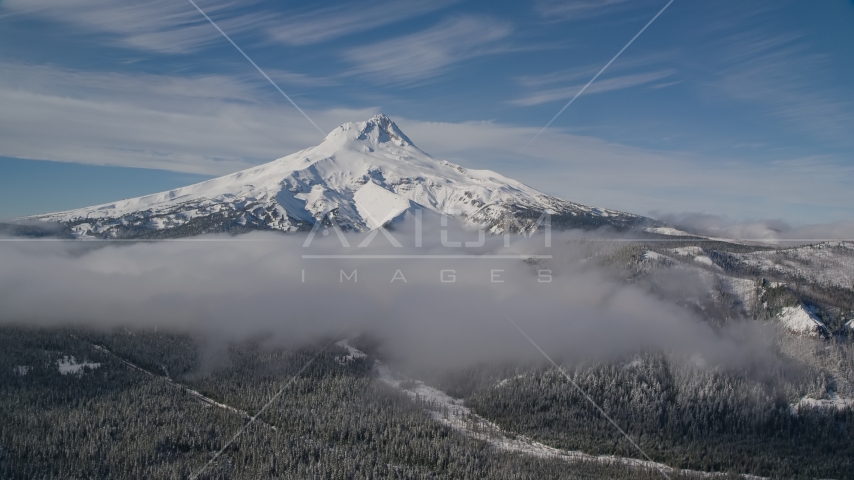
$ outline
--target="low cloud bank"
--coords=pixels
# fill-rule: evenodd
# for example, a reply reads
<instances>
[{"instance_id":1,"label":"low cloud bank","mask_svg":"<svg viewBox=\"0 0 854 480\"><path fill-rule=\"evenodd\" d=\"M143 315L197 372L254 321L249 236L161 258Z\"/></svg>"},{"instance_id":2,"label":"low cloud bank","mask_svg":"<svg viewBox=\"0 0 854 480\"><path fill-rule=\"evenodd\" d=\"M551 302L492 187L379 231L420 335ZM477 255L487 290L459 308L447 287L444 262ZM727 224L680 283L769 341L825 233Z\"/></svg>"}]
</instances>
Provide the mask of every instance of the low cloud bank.
<instances>
[{"instance_id":1,"label":"low cloud bank","mask_svg":"<svg viewBox=\"0 0 854 480\"><path fill-rule=\"evenodd\" d=\"M786 245L812 243L831 240L854 240L854 221L844 221L829 223L794 226L780 219L774 219L751 222L732 222L723 217L709 214L694 213L671 214L657 215L656 218L683 230L704 235L727 238L767 242L779 242Z\"/></svg>"},{"instance_id":2,"label":"low cloud bank","mask_svg":"<svg viewBox=\"0 0 854 480\"><path fill-rule=\"evenodd\" d=\"M623 354L649 348L701 355L708 360L738 359L742 349L682 308L611 278L589 258L590 245L567 241L583 234L555 232L547 248L542 234L527 239L514 234L508 248L502 235L480 239L477 233L454 228L423 230L422 247L414 247L415 226L406 222L391 233L403 247L393 248L383 233L347 235L347 248L333 229L317 231L314 236L255 233L239 236L208 236L184 240L143 243L62 242L0 242L0 322L39 325L82 323L98 326L164 327L237 339L263 334L279 342L302 342L327 334L352 335L368 332L382 340L384 352L392 358L438 367L484 361L542 360L539 355L509 322L511 318L545 350L556 355L590 358ZM442 246L442 230L448 241L483 243L480 247L450 248ZM529 255L552 256L532 260Z\"/></svg>"}]
</instances>

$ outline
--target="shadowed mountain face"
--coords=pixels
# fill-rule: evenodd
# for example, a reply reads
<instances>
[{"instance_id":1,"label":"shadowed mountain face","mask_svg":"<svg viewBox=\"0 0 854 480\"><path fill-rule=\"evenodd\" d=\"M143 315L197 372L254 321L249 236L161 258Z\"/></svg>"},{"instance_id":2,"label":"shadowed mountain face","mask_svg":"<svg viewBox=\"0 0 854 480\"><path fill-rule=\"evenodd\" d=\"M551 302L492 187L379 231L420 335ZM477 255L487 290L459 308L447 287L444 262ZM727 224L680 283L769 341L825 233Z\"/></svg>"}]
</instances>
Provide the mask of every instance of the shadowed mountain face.
<instances>
[{"instance_id":1,"label":"shadowed mountain face","mask_svg":"<svg viewBox=\"0 0 854 480\"><path fill-rule=\"evenodd\" d=\"M449 162L437 160L421 150L385 115L378 115L364 122L348 123L333 130L322 143L263 165L197 184L161 193L81 209L29 217L36 220L58 223L76 237L117 238L148 238L183 237L206 233L269 230L292 232L308 229L317 222L335 222L346 230L363 231L373 229L416 209L457 217L468 225L485 228L494 233L532 228L544 213L549 213L552 227L561 229L578 228L591 229L608 226L621 230L655 224L650 219L618 211L589 207L552 197L492 171L467 169Z\"/></svg>"}]
</instances>

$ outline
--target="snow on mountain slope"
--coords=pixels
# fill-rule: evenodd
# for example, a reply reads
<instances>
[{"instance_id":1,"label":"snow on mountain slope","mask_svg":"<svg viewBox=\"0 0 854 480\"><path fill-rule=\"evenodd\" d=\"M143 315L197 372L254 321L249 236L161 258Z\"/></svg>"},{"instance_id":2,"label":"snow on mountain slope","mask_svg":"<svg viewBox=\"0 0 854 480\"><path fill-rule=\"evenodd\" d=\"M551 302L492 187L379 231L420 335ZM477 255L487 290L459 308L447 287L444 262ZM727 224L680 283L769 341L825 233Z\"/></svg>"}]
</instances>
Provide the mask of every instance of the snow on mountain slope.
<instances>
[{"instance_id":1,"label":"snow on mountain slope","mask_svg":"<svg viewBox=\"0 0 854 480\"><path fill-rule=\"evenodd\" d=\"M758 276L768 276L772 278L786 277L820 285L850 289L854 287L854 242L845 242L833 241L791 248L743 253L727 253L727 261Z\"/></svg>"},{"instance_id":2,"label":"snow on mountain slope","mask_svg":"<svg viewBox=\"0 0 854 480\"><path fill-rule=\"evenodd\" d=\"M718 306L732 308L739 316L748 317L759 315L758 310L767 310L784 330L796 336L815 337L826 337L830 332L827 326L817 314L815 308L801 303L784 306L778 309L763 302L763 293L768 288L776 288L784 285L777 282L764 282L761 277L742 277L729 274L717 265L711 263L706 250L698 246L684 246L673 248L664 248L656 252L648 250L643 253L640 263L645 272L666 271L677 272L681 271L689 275L694 285L704 285L699 291ZM749 255L757 256L769 253L772 260L781 251L760 251ZM681 299L696 303L702 307L704 298L695 299L689 296L685 296ZM813 250L826 253L826 249L818 245ZM800 250L811 251L809 247L800 247Z\"/></svg>"},{"instance_id":3,"label":"snow on mountain slope","mask_svg":"<svg viewBox=\"0 0 854 480\"><path fill-rule=\"evenodd\" d=\"M372 229L377 228L409 209L412 205L411 201L401 196L387 190L372 182L368 182L354 193L353 198L354 202L359 213L366 221L368 227Z\"/></svg>"},{"instance_id":4,"label":"snow on mountain slope","mask_svg":"<svg viewBox=\"0 0 854 480\"><path fill-rule=\"evenodd\" d=\"M86 208L36 216L28 218L63 223L77 237L134 238L156 236L182 236L219 231L274 230L289 232L310 228L314 223L332 218L344 229L362 231L376 228L408 210L417 207L462 218L469 224L487 228L496 234L505 230L505 215L512 215L519 224L518 229L530 228L545 210L552 215L552 225L558 228L592 228L609 225L622 229L649 223L649 219L611 210L589 207L551 197L521 183L488 170L470 170L448 162L436 160L415 146L387 116L377 115L365 122L347 123L333 130L320 145L303 150L263 165L197 184L160 193Z\"/></svg>"},{"instance_id":5,"label":"snow on mountain slope","mask_svg":"<svg viewBox=\"0 0 854 480\"><path fill-rule=\"evenodd\" d=\"M668 250L669 252L682 257L686 257L692 259L693 261L706 266L719 269L721 268L714 264L710 257L706 255L702 248L698 246L690 246L686 247L679 247Z\"/></svg>"}]
</instances>

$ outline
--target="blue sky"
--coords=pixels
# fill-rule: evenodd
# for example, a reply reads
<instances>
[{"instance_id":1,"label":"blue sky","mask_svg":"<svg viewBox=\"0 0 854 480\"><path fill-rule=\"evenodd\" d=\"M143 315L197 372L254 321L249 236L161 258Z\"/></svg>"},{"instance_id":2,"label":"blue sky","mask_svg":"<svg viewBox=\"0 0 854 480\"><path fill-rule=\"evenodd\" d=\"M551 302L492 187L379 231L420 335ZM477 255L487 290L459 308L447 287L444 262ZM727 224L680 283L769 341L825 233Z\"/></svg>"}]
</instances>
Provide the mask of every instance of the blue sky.
<instances>
[{"instance_id":1,"label":"blue sky","mask_svg":"<svg viewBox=\"0 0 854 480\"><path fill-rule=\"evenodd\" d=\"M779 219L795 224L854 220L854 3L849 0L791 1L676 0L530 148L523 148L536 132L668 2L662 0L476 1L281 2L200 0L196 1L326 132L346 121L363 120L380 111L391 116L417 145L433 155L472 167L492 169L569 200L644 214L662 215L692 212L720 215L735 221ZM72 208L166 189L259 164L320 142L323 137L185 0L0 0L0 218Z\"/></svg>"}]
</instances>

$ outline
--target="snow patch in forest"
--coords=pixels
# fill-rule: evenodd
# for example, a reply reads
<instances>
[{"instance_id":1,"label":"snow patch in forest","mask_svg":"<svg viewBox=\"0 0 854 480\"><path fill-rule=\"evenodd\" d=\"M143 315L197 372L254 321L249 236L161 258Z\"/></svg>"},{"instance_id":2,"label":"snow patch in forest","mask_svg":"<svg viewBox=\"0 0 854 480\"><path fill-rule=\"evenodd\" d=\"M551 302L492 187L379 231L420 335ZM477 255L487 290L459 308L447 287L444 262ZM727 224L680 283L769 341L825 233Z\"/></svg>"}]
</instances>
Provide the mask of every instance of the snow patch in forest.
<instances>
[{"instance_id":1,"label":"snow patch in forest","mask_svg":"<svg viewBox=\"0 0 854 480\"><path fill-rule=\"evenodd\" d=\"M693 257L702 254L703 252L702 248L697 246L684 246L686 247L681 247L669 249L669 251L676 255L683 256L688 256Z\"/></svg>"},{"instance_id":2,"label":"snow patch in forest","mask_svg":"<svg viewBox=\"0 0 854 480\"><path fill-rule=\"evenodd\" d=\"M82 375L84 372L84 368L92 369L93 370L98 368L102 365L99 363L85 362L78 363L73 356L65 356L60 359L57 362L59 373L63 375L74 374Z\"/></svg>"},{"instance_id":3,"label":"snow patch in forest","mask_svg":"<svg viewBox=\"0 0 854 480\"><path fill-rule=\"evenodd\" d=\"M693 236L690 233L683 231L670 227L648 227L643 229L645 232L658 234L662 235L677 236Z\"/></svg>"},{"instance_id":4,"label":"snow patch in forest","mask_svg":"<svg viewBox=\"0 0 854 480\"><path fill-rule=\"evenodd\" d=\"M668 252L680 257L687 257L691 259L695 262L710 267L714 267L720 269L709 256L707 256L702 248L698 246L686 246L684 247L680 247L668 249Z\"/></svg>"},{"instance_id":5,"label":"snow patch in forest","mask_svg":"<svg viewBox=\"0 0 854 480\"><path fill-rule=\"evenodd\" d=\"M843 410L854 407L854 398L841 397L835 393L829 393L827 399L817 399L806 397L801 398L796 404L790 404L790 410L793 414L797 415L801 408L807 408L830 409Z\"/></svg>"},{"instance_id":6,"label":"snow patch in forest","mask_svg":"<svg viewBox=\"0 0 854 480\"><path fill-rule=\"evenodd\" d=\"M495 386L497 388L503 387L505 386L514 380L520 379L525 377L527 375L521 374L510 378L504 379L498 382Z\"/></svg>"},{"instance_id":7,"label":"snow patch in forest","mask_svg":"<svg viewBox=\"0 0 854 480\"><path fill-rule=\"evenodd\" d=\"M656 261L661 260L665 258L664 256L652 251L645 251L643 255L643 259L647 261Z\"/></svg>"},{"instance_id":8,"label":"snow patch in forest","mask_svg":"<svg viewBox=\"0 0 854 480\"><path fill-rule=\"evenodd\" d=\"M825 327L821 320L815 314L812 310L803 305L799 305L795 307L784 307L778 317L785 328L789 331L796 334L803 334L811 336L818 336Z\"/></svg>"},{"instance_id":9,"label":"snow patch in forest","mask_svg":"<svg viewBox=\"0 0 854 480\"><path fill-rule=\"evenodd\" d=\"M32 367L24 365L20 365L13 368L13 372L17 375L20 376L24 376L28 374Z\"/></svg>"},{"instance_id":10,"label":"snow patch in forest","mask_svg":"<svg viewBox=\"0 0 854 480\"><path fill-rule=\"evenodd\" d=\"M713 262L711 258L707 256L703 255L699 255L699 256L694 257L694 261L701 264L712 267L717 267Z\"/></svg>"},{"instance_id":11,"label":"snow patch in forest","mask_svg":"<svg viewBox=\"0 0 854 480\"><path fill-rule=\"evenodd\" d=\"M337 346L344 348L348 350L348 355L337 358L339 362L344 363L357 359L366 357L366 354L355 348L349 345L345 339L336 343Z\"/></svg>"},{"instance_id":12,"label":"snow patch in forest","mask_svg":"<svg viewBox=\"0 0 854 480\"><path fill-rule=\"evenodd\" d=\"M638 368L644 365L644 362L640 359L635 359L625 364L623 368L625 369Z\"/></svg>"}]
</instances>

